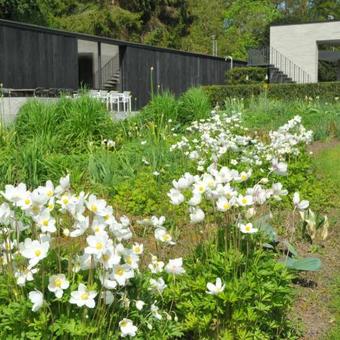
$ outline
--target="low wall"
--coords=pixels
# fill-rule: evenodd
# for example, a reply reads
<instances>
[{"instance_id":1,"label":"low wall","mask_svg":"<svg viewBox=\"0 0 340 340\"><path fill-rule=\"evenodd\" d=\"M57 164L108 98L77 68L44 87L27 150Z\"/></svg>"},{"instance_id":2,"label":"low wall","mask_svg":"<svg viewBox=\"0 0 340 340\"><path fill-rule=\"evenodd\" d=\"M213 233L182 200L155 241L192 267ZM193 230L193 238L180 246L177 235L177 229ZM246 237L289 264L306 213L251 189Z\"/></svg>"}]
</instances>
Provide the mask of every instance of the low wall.
<instances>
[{"instance_id":1,"label":"low wall","mask_svg":"<svg viewBox=\"0 0 340 340\"><path fill-rule=\"evenodd\" d=\"M37 98L27 97L4 97L0 98L0 118L2 122L6 125L7 125L13 122L19 111L22 106L28 101L33 99L46 102L49 102L58 100L58 98L36 97Z\"/></svg>"}]
</instances>

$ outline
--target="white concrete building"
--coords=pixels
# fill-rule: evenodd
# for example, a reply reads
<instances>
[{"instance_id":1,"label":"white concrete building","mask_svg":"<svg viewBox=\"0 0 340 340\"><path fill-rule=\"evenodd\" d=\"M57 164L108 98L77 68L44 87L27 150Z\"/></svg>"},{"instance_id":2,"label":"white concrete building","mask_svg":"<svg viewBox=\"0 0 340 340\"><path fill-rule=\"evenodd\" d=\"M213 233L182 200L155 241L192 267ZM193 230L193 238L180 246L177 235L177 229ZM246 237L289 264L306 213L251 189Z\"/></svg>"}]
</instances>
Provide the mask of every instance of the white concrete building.
<instances>
[{"instance_id":1,"label":"white concrete building","mask_svg":"<svg viewBox=\"0 0 340 340\"><path fill-rule=\"evenodd\" d=\"M314 83L318 82L318 70L319 50L318 46L321 44L338 41L340 44L340 21L331 21L327 22L299 24L279 25L270 27L270 63L288 76L294 81L298 83Z\"/></svg>"}]
</instances>

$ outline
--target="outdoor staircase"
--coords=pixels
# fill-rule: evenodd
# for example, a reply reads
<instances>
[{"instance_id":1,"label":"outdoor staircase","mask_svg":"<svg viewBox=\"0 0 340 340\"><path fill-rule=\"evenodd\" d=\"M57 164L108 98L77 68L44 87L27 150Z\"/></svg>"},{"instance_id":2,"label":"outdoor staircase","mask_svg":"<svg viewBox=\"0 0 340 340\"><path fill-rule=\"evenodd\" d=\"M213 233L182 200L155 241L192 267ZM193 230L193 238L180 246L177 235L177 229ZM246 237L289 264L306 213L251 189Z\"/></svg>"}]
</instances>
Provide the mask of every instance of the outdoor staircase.
<instances>
[{"instance_id":1,"label":"outdoor staircase","mask_svg":"<svg viewBox=\"0 0 340 340\"><path fill-rule=\"evenodd\" d=\"M117 70L112 76L112 77L106 80L103 84L103 89L106 90L110 91L113 90L117 90L119 89L120 79L120 70Z\"/></svg>"},{"instance_id":2,"label":"outdoor staircase","mask_svg":"<svg viewBox=\"0 0 340 340\"><path fill-rule=\"evenodd\" d=\"M119 90L120 80L119 54L118 54L114 56L104 64L100 71L100 78L101 80L100 89L111 91L111 90L115 90L115 91ZM98 75L96 75L96 79L99 79Z\"/></svg>"},{"instance_id":3,"label":"outdoor staircase","mask_svg":"<svg viewBox=\"0 0 340 340\"><path fill-rule=\"evenodd\" d=\"M265 47L258 49L250 49L248 52L248 66L263 67L267 69L268 79L269 83L311 83L311 76L304 70L293 62L288 58L278 51L271 47Z\"/></svg>"}]
</instances>

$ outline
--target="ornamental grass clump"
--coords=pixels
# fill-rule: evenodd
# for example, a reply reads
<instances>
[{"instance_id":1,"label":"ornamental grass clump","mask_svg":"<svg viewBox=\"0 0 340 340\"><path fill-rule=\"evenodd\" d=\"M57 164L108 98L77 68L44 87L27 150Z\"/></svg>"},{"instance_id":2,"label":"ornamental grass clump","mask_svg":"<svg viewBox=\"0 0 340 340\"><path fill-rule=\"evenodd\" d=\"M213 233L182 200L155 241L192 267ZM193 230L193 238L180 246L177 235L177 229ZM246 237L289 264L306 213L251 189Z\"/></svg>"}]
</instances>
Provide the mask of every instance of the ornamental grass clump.
<instances>
[{"instance_id":1,"label":"ornamental grass clump","mask_svg":"<svg viewBox=\"0 0 340 340\"><path fill-rule=\"evenodd\" d=\"M185 272L181 258L171 259L166 263L153 256L146 256L146 250L141 242L132 242L133 230L130 221L126 216L115 217L112 207L104 200L83 192L76 194L71 189L69 176L60 179L59 185L55 186L49 181L30 192L23 182L16 186L7 185L1 194L4 200L0 207L0 222L1 226L0 239L1 246L0 287L6 283L8 291L6 295L1 289L0 299L2 307L0 336L5 338L11 335L28 337L30 326L35 325L35 338L42 338L46 335L53 336L63 336L71 338L75 336L116 339L127 336L132 337L148 333L150 338L157 338L157 334L178 334L176 327L176 314L170 309L162 310L162 292L173 278ZM17 328L13 319L13 324L7 322L5 315L8 310L19 308L27 307L21 316L29 320L30 325ZM156 220L158 227L155 232L156 242L163 244L172 244L172 237L162 225L162 220ZM36 324L35 313L40 319L40 325Z\"/></svg>"}]
</instances>

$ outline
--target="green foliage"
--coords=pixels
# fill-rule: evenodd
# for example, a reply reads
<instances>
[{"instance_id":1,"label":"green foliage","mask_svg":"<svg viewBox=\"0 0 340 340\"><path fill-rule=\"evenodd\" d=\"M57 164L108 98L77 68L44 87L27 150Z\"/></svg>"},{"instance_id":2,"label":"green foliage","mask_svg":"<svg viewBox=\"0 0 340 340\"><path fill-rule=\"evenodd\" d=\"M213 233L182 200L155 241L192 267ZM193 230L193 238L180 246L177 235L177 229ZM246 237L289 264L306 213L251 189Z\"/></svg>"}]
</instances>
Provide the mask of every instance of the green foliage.
<instances>
[{"instance_id":1,"label":"green foliage","mask_svg":"<svg viewBox=\"0 0 340 340\"><path fill-rule=\"evenodd\" d=\"M15 128L18 145L30 144L33 139L40 138L46 141L44 147L50 151L57 150L64 152L76 148L80 151L87 150L89 142L97 140L107 135L111 132L114 125L102 103L87 96L83 96L75 100L64 98L52 104L48 104L37 101L32 101L22 107L15 122Z\"/></svg>"},{"instance_id":2,"label":"green foliage","mask_svg":"<svg viewBox=\"0 0 340 340\"><path fill-rule=\"evenodd\" d=\"M336 81L337 79L337 63L330 62L322 60L319 60L318 67L318 81L323 82L327 82Z\"/></svg>"},{"instance_id":3,"label":"green foliage","mask_svg":"<svg viewBox=\"0 0 340 340\"><path fill-rule=\"evenodd\" d=\"M267 84L237 85L232 86L228 85L216 85L203 87L204 90L213 104L218 103L222 105L226 98L249 98L264 93L271 98L288 100L295 99L315 98L320 96L320 99L333 101L335 98L339 98L340 87L340 83L336 82L323 83L303 84Z\"/></svg>"},{"instance_id":4,"label":"green foliage","mask_svg":"<svg viewBox=\"0 0 340 340\"><path fill-rule=\"evenodd\" d=\"M264 83L266 79L266 68L256 67L236 67L226 72L226 79L227 83L232 85L243 84L247 84Z\"/></svg>"},{"instance_id":5,"label":"green foliage","mask_svg":"<svg viewBox=\"0 0 340 340\"><path fill-rule=\"evenodd\" d=\"M211 110L211 106L208 98L204 91L200 88L191 88L186 92L182 95L179 101L178 116L177 123L182 124L180 125L185 125L192 122L196 120L203 119L208 117Z\"/></svg>"},{"instance_id":6,"label":"green foliage","mask_svg":"<svg viewBox=\"0 0 340 340\"><path fill-rule=\"evenodd\" d=\"M223 253L208 247L200 250L193 258L186 263L187 274L171 285L166 295L166 299L176 301L176 307L180 321L183 317L182 327L191 338L208 339L214 338L239 339L280 339L284 338L295 339L296 337L288 319L287 314L292 302L292 292L290 285L292 278L291 274L268 253L258 252L247 258L236 252ZM225 285L225 290L216 296L208 295L206 286L207 282L214 282L219 276Z\"/></svg>"},{"instance_id":7,"label":"green foliage","mask_svg":"<svg viewBox=\"0 0 340 340\"><path fill-rule=\"evenodd\" d=\"M255 46L262 46L266 37L266 33L270 23L281 16L280 11L276 8L271 0L235 0L230 3L225 12L225 18L229 24L225 31L225 43L228 50L228 54L232 54L235 58L246 59L248 49Z\"/></svg>"}]
</instances>

